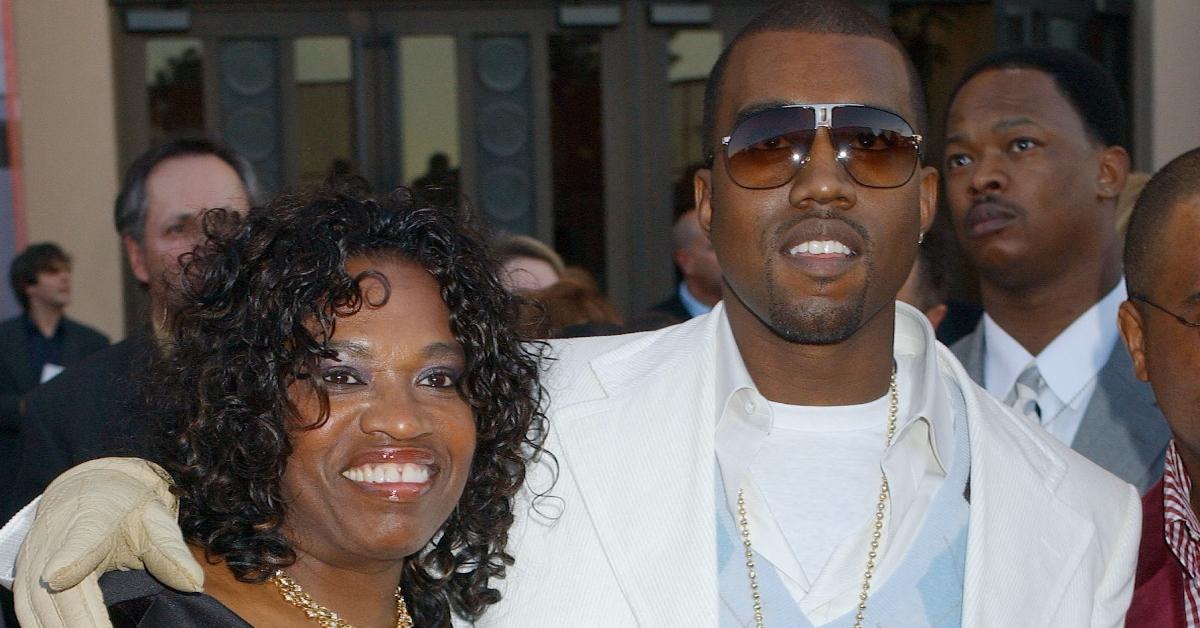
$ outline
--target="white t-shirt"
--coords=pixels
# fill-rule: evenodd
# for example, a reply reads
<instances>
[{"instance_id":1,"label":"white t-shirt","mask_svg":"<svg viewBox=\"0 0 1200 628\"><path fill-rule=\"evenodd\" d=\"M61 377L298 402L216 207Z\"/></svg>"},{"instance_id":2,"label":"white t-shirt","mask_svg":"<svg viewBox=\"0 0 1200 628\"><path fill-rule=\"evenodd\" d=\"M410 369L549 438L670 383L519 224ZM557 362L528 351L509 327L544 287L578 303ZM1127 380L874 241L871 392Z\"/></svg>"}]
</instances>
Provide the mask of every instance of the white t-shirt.
<instances>
[{"instance_id":1,"label":"white t-shirt","mask_svg":"<svg viewBox=\"0 0 1200 628\"><path fill-rule=\"evenodd\" d=\"M773 427L749 469L809 582L815 581L838 546L861 529L875 513L882 476L880 461L884 453L888 412L887 395L869 403L849 406L823 407L791 406L772 402Z\"/></svg>"}]
</instances>

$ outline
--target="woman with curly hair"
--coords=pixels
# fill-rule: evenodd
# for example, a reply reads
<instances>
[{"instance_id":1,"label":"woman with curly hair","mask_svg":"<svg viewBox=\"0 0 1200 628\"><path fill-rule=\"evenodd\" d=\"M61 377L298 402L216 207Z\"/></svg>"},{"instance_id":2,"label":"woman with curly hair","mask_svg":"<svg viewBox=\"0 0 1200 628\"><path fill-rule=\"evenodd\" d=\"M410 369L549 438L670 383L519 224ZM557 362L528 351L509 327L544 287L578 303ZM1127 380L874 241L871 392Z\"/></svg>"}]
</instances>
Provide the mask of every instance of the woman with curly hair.
<instances>
[{"instance_id":1,"label":"woman with curly hair","mask_svg":"<svg viewBox=\"0 0 1200 628\"><path fill-rule=\"evenodd\" d=\"M181 529L205 573L205 595L183 594L162 588L141 571L111 573L102 580L111 619L118 625L196 625L449 626L452 612L473 619L500 598L488 580L502 575L513 559L505 552L514 497L543 434L537 352L515 334L513 299L501 288L483 243L455 208L417 208L403 190L382 202L327 190L308 197L280 199L243 217L216 211L205 217L209 240L184 265L183 296L171 343L152 370L148 403L162 418L160 459L179 498Z\"/></svg>"}]
</instances>

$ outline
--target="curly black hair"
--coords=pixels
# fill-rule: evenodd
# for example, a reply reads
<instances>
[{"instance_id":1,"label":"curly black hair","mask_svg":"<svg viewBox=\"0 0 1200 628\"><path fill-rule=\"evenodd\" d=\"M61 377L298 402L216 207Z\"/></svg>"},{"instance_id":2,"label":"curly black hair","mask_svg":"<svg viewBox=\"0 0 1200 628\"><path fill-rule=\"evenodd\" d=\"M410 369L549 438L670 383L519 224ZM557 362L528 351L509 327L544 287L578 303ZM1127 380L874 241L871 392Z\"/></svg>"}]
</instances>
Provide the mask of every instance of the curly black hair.
<instances>
[{"instance_id":1,"label":"curly black hair","mask_svg":"<svg viewBox=\"0 0 1200 628\"><path fill-rule=\"evenodd\" d=\"M515 495L524 481L527 463L540 452L546 428L538 366L545 347L518 337L515 301L499 283L484 239L461 208L416 206L411 193L402 189L381 200L368 199L362 187L327 185L307 195L282 197L243 216L214 209L203 219L208 242L183 258L180 306L173 318L171 343L155 361L146 387L149 405L160 418L158 458L171 475L180 499L180 523L186 539L222 559L241 582L263 582L296 556L281 528L289 506L280 485L292 449L288 433L315 426L288 398L289 385L311 385L321 401L316 426L328 419L329 401L321 378L305 377L321 359L337 355L327 347L339 318L362 308L361 276L349 276L345 266L352 258L403 259L418 263L436 279L450 314L449 326L466 353L466 371L459 388L476 416L477 442L469 478L457 507L429 545L407 560L400 583L417 626L450 626L451 611L474 620L501 596L488 583L514 561L506 551Z\"/></svg>"}]
</instances>

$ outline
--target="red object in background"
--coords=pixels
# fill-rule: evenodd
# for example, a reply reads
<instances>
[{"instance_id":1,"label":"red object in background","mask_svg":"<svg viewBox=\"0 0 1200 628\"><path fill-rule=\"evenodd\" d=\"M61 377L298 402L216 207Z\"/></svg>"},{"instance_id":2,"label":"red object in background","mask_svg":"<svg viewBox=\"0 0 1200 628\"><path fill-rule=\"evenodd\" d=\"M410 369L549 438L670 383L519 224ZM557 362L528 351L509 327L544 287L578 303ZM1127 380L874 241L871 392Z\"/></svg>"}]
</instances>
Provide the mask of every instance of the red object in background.
<instances>
[{"instance_id":1,"label":"red object in background","mask_svg":"<svg viewBox=\"0 0 1200 628\"><path fill-rule=\"evenodd\" d=\"M5 79L4 94L7 117L7 135L4 139L7 143L11 182L12 222L14 233L14 251L22 251L27 245L27 228L24 204L19 125L21 117L20 99L17 87L17 70L13 23L12 0L0 0L0 19L3 23L4 67Z\"/></svg>"}]
</instances>

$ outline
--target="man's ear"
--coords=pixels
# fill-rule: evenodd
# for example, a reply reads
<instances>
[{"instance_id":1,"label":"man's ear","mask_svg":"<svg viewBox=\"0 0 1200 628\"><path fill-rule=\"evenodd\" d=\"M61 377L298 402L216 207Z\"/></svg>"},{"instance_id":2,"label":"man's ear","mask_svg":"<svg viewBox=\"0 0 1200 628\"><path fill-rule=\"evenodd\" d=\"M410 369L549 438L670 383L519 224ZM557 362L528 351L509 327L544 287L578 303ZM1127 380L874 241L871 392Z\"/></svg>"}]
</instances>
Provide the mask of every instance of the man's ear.
<instances>
[{"instance_id":1,"label":"man's ear","mask_svg":"<svg viewBox=\"0 0 1200 628\"><path fill-rule=\"evenodd\" d=\"M131 236L125 234L122 238L122 242L133 274L138 281L143 284L150 284L150 279L149 271L146 265L144 256L141 245Z\"/></svg>"},{"instance_id":2,"label":"man's ear","mask_svg":"<svg viewBox=\"0 0 1200 628\"><path fill-rule=\"evenodd\" d=\"M710 234L711 221L712 217L711 194L712 189L711 182L712 170L708 168L703 168L696 171L693 178L694 194L694 200L700 227L706 234Z\"/></svg>"},{"instance_id":3,"label":"man's ear","mask_svg":"<svg viewBox=\"0 0 1200 628\"><path fill-rule=\"evenodd\" d=\"M685 277L692 274L692 257L686 249L676 249L673 254L673 259L676 265Z\"/></svg>"},{"instance_id":4,"label":"man's ear","mask_svg":"<svg viewBox=\"0 0 1200 628\"><path fill-rule=\"evenodd\" d=\"M1122 340L1132 360L1135 375L1140 381L1149 382L1149 377L1146 362L1143 321L1141 314L1136 305L1131 300L1126 300L1120 306L1118 314L1118 326Z\"/></svg>"},{"instance_id":5,"label":"man's ear","mask_svg":"<svg viewBox=\"0 0 1200 628\"><path fill-rule=\"evenodd\" d=\"M1123 189L1130 169L1130 156L1122 146L1109 146L1101 151L1099 157L1099 166L1097 180L1097 193L1100 198L1109 199L1116 199Z\"/></svg>"},{"instance_id":6,"label":"man's ear","mask_svg":"<svg viewBox=\"0 0 1200 628\"><path fill-rule=\"evenodd\" d=\"M939 175L936 168L928 166L920 167L918 174L920 178L920 229L922 234L927 233L932 226L936 216L939 182Z\"/></svg>"}]
</instances>

